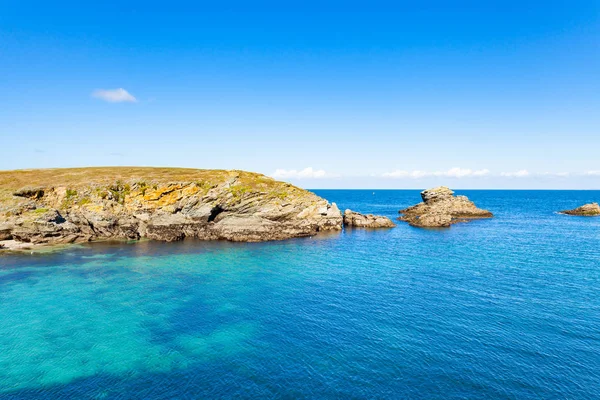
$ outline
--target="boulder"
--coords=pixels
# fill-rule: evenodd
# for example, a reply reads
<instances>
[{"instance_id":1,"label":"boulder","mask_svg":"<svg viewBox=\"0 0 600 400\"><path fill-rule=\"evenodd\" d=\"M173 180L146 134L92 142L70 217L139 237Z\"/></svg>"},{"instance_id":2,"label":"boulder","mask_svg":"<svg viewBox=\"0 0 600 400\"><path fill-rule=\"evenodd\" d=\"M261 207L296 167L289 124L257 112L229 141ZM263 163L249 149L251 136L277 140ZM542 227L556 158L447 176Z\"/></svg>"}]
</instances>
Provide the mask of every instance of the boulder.
<instances>
[{"instance_id":1,"label":"boulder","mask_svg":"<svg viewBox=\"0 0 600 400\"><path fill-rule=\"evenodd\" d=\"M11 233L14 227L13 225L9 224L0 224L0 241L4 240L8 240L12 239L12 235Z\"/></svg>"},{"instance_id":2,"label":"boulder","mask_svg":"<svg viewBox=\"0 0 600 400\"><path fill-rule=\"evenodd\" d=\"M582 216L596 216L600 215L600 207L598 203L589 203L574 209L568 210L560 211L560 213L569 215Z\"/></svg>"},{"instance_id":3,"label":"boulder","mask_svg":"<svg viewBox=\"0 0 600 400\"><path fill-rule=\"evenodd\" d=\"M383 216L379 216L371 214L362 214L346 208L343 218L343 222L345 226L363 228L391 228L397 226L388 218Z\"/></svg>"},{"instance_id":4,"label":"boulder","mask_svg":"<svg viewBox=\"0 0 600 400\"><path fill-rule=\"evenodd\" d=\"M397 219L407 222L412 226L423 227L448 227L455 223L467 221L471 219L490 218L494 215L489 211L477 208L474 203L465 196L454 196L454 192L447 187L442 186L422 191L421 195L423 202L399 211L403 215Z\"/></svg>"},{"instance_id":5,"label":"boulder","mask_svg":"<svg viewBox=\"0 0 600 400\"><path fill-rule=\"evenodd\" d=\"M454 194L452 190L447 187L442 186L437 188L429 189L425 190L421 192L421 196L424 203L429 204L439 201L448 200L452 198Z\"/></svg>"},{"instance_id":6,"label":"boulder","mask_svg":"<svg viewBox=\"0 0 600 400\"><path fill-rule=\"evenodd\" d=\"M42 198L44 195L44 190L46 190L42 187L35 187L27 186L19 189L13 192L13 195L19 197L31 198L38 199Z\"/></svg>"},{"instance_id":7,"label":"boulder","mask_svg":"<svg viewBox=\"0 0 600 400\"><path fill-rule=\"evenodd\" d=\"M414 226L435 228L436 227L449 227L453 222L453 218L450 214L436 211L432 211L419 216L416 221L406 220L410 224Z\"/></svg>"}]
</instances>

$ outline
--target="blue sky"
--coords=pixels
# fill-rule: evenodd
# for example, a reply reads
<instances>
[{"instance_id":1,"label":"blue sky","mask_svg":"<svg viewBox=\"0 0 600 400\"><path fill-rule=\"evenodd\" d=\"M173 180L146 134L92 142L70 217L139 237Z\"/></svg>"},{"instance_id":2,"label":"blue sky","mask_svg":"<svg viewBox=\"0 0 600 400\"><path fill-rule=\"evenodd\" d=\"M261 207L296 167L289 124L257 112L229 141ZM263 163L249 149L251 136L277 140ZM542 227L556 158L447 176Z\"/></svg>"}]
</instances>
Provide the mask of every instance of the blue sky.
<instances>
[{"instance_id":1,"label":"blue sky","mask_svg":"<svg viewBox=\"0 0 600 400\"><path fill-rule=\"evenodd\" d=\"M141 165L254 170L310 188L420 188L441 183L458 188L600 188L600 3L596 1L487 1L369 2L287 3L250 2L220 6L180 2L108 2L60 2L0 1L0 169L105 165Z\"/></svg>"}]
</instances>

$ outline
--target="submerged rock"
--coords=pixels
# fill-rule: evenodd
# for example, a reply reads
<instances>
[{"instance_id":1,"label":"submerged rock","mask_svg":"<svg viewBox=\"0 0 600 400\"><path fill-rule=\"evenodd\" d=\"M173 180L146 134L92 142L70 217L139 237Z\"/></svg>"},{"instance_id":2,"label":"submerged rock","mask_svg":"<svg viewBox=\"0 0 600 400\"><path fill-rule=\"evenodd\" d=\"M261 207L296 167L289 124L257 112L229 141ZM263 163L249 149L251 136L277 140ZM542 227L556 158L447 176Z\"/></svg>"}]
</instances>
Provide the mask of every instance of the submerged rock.
<instances>
[{"instance_id":1,"label":"submerged rock","mask_svg":"<svg viewBox=\"0 0 600 400\"><path fill-rule=\"evenodd\" d=\"M382 216L378 216L370 214L362 214L346 208L343 218L343 222L345 226L353 227L368 228L391 228L396 226L389 218Z\"/></svg>"},{"instance_id":2,"label":"submerged rock","mask_svg":"<svg viewBox=\"0 0 600 400\"><path fill-rule=\"evenodd\" d=\"M447 187L441 186L421 192L422 202L414 206L399 211L402 216L397 219L407 222L412 226L423 227L448 227L454 223L463 222L471 219L490 218L494 215L489 211L477 208L474 203L465 196L454 196L454 192Z\"/></svg>"},{"instance_id":3,"label":"submerged rock","mask_svg":"<svg viewBox=\"0 0 600 400\"><path fill-rule=\"evenodd\" d=\"M258 241L276 240L313 235L322 231L341 230L343 221L340 209L315 194L286 183L277 181L263 175L240 171L178 169L173 168L90 168L53 170L0 171L0 240L12 240L33 245L81 242L103 239L134 239L147 238L165 241L179 240L190 237L206 240ZM26 183L23 189L11 187L21 182Z\"/></svg>"},{"instance_id":4,"label":"submerged rock","mask_svg":"<svg viewBox=\"0 0 600 400\"><path fill-rule=\"evenodd\" d=\"M574 209L568 210L560 211L560 213L569 215L582 216L596 216L600 215L600 207L598 203L589 203Z\"/></svg>"}]
</instances>

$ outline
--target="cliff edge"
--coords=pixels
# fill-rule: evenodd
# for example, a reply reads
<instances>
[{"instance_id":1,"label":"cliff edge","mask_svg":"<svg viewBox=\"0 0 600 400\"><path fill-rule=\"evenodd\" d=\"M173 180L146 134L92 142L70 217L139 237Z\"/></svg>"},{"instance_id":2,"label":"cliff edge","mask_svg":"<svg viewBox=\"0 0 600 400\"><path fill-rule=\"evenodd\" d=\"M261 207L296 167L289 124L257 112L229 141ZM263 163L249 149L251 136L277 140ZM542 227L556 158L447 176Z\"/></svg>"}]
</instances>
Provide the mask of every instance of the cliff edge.
<instances>
[{"instance_id":1,"label":"cliff edge","mask_svg":"<svg viewBox=\"0 0 600 400\"><path fill-rule=\"evenodd\" d=\"M335 203L331 204L313 193L259 174L235 170L206 170L174 168L125 167L0 171L0 242L16 244L61 244L114 238L125 239L147 238L165 241L179 240L189 237L205 240L266 241L313 235L321 231L340 230L342 226L342 216Z\"/></svg>"}]
</instances>

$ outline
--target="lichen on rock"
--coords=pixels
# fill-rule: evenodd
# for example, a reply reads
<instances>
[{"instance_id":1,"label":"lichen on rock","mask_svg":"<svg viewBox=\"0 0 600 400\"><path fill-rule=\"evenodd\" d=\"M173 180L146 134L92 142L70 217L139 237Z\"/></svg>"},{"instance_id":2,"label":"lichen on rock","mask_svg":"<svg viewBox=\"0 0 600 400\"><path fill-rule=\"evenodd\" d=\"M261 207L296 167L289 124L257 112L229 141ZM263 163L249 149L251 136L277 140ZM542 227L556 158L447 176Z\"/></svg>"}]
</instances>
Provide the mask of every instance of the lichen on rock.
<instances>
[{"instance_id":1,"label":"lichen on rock","mask_svg":"<svg viewBox=\"0 0 600 400\"><path fill-rule=\"evenodd\" d=\"M92 168L44 170L0 171L0 240L15 240L22 243L39 244L69 243L111 238L132 239L146 238L168 241L180 240L189 237L206 240L254 241L278 240L313 235L321 231L341 230L342 216L335 203L331 204L313 193L259 174L237 171L122 167L118 168Z\"/></svg>"}]
</instances>

